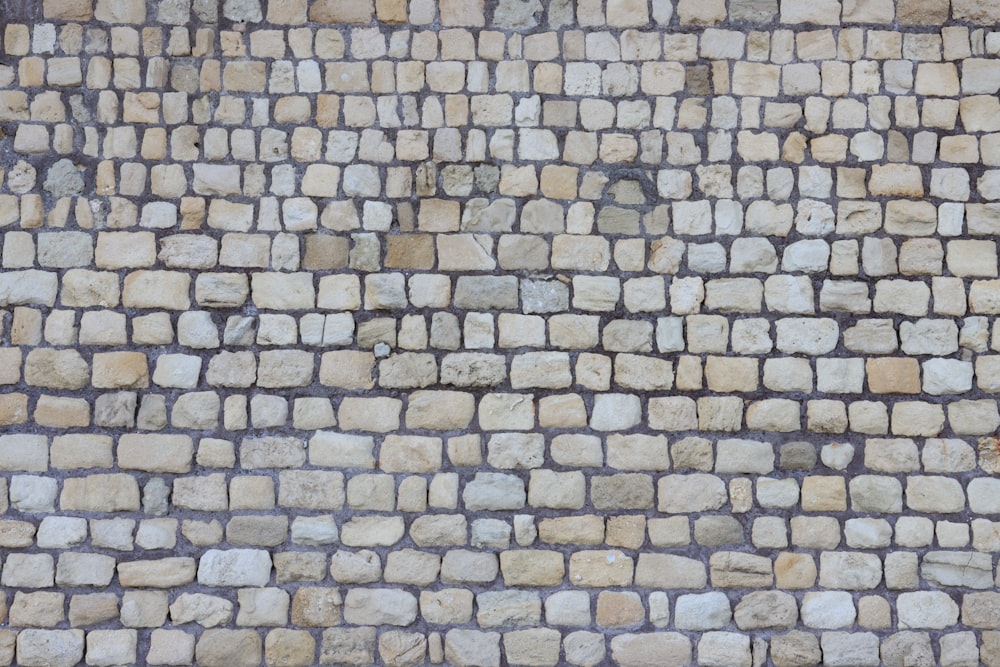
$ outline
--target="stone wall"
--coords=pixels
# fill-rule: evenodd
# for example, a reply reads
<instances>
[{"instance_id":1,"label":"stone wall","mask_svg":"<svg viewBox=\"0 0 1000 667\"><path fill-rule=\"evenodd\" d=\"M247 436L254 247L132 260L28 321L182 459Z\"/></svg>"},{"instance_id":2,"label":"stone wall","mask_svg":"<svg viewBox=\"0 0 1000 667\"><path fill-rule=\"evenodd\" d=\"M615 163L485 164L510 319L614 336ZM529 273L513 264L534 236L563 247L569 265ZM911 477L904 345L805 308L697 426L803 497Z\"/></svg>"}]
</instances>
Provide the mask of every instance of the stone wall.
<instances>
[{"instance_id":1,"label":"stone wall","mask_svg":"<svg viewBox=\"0 0 1000 667\"><path fill-rule=\"evenodd\" d=\"M342 0L6 0L0 3L0 587L0 663L26 665L506 665L1000 665L1000 606L994 554L1000 550L1000 411L1000 283L996 240L1000 219L1000 0Z\"/></svg>"}]
</instances>

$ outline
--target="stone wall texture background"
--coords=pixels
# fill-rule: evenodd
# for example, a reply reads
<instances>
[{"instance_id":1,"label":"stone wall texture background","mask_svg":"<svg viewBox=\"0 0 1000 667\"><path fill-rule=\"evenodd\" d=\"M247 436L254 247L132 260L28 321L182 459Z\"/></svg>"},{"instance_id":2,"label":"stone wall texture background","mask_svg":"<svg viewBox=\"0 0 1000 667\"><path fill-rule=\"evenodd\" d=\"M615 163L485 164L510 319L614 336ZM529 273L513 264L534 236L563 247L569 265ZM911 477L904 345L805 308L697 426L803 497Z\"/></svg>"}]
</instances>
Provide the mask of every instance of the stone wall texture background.
<instances>
[{"instance_id":1,"label":"stone wall texture background","mask_svg":"<svg viewBox=\"0 0 1000 667\"><path fill-rule=\"evenodd\" d=\"M1000 666L1000 478L1000 274L1000 0L17 0L0 1L0 663L33 666L191 665L722 666Z\"/></svg>"}]
</instances>

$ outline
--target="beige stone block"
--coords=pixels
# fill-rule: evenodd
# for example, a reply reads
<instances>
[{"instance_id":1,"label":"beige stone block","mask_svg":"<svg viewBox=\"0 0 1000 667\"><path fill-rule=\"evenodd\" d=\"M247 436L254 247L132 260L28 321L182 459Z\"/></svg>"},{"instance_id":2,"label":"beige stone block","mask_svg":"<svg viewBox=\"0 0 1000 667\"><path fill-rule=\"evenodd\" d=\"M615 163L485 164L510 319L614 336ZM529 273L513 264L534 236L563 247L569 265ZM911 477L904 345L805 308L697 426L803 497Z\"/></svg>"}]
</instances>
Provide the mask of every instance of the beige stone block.
<instances>
[{"instance_id":1,"label":"beige stone block","mask_svg":"<svg viewBox=\"0 0 1000 667\"><path fill-rule=\"evenodd\" d=\"M345 430L356 430L376 432L390 432L399 428L402 403L400 400L386 397L369 398L355 397L346 397L341 402L338 416L341 428Z\"/></svg>"},{"instance_id":2,"label":"beige stone block","mask_svg":"<svg viewBox=\"0 0 1000 667\"><path fill-rule=\"evenodd\" d=\"M97 468L110 468L113 464L112 446L113 442L110 436L83 434L74 434L58 436L53 439L51 454L51 462L53 466L64 469Z\"/></svg>"},{"instance_id":3,"label":"beige stone block","mask_svg":"<svg viewBox=\"0 0 1000 667\"><path fill-rule=\"evenodd\" d=\"M914 165L874 165L869 183L869 190L873 195L915 197L922 197L924 193L922 181L922 176L918 167Z\"/></svg>"},{"instance_id":4,"label":"beige stone block","mask_svg":"<svg viewBox=\"0 0 1000 667\"><path fill-rule=\"evenodd\" d=\"M959 92L959 80L957 68L953 63L920 63L917 67L914 89L917 94L944 97L957 96Z\"/></svg>"},{"instance_id":5,"label":"beige stone block","mask_svg":"<svg viewBox=\"0 0 1000 667\"><path fill-rule=\"evenodd\" d=\"M437 471L440 467L442 462L442 442L440 438L435 438L416 436L390 435L384 439L380 449L379 468L389 473L398 472L428 473Z\"/></svg>"},{"instance_id":6,"label":"beige stone block","mask_svg":"<svg viewBox=\"0 0 1000 667\"><path fill-rule=\"evenodd\" d=\"M29 351L25 360L24 373L25 382L31 385L46 387L54 389L79 389L84 387L87 383L89 372L89 366L82 356L75 350L59 350L48 348L39 348Z\"/></svg>"},{"instance_id":7,"label":"beige stone block","mask_svg":"<svg viewBox=\"0 0 1000 667\"><path fill-rule=\"evenodd\" d=\"M118 607L119 600L117 595L109 593L95 593L73 595L70 600L68 617L71 627L79 627L98 624L118 618L119 614Z\"/></svg>"},{"instance_id":8,"label":"beige stone block","mask_svg":"<svg viewBox=\"0 0 1000 667\"><path fill-rule=\"evenodd\" d=\"M866 362L866 371L869 388L874 393L897 393L912 394L919 393L921 388L920 381L919 365L916 359L883 357L881 358L869 358Z\"/></svg>"},{"instance_id":9,"label":"beige stone block","mask_svg":"<svg viewBox=\"0 0 1000 667\"><path fill-rule=\"evenodd\" d=\"M171 588L185 585L193 582L195 578L196 566L194 559L185 557L168 557L156 560L136 561L119 563L117 568L119 580L122 586L127 587L158 588Z\"/></svg>"},{"instance_id":10,"label":"beige stone block","mask_svg":"<svg viewBox=\"0 0 1000 667\"><path fill-rule=\"evenodd\" d=\"M571 584L578 586L593 587L626 586L631 585L633 578L634 562L632 558L617 550L595 551L585 550L571 554L569 564L569 580Z\"/></svg>"},{"instance_id":11,"label":"beige stone block","mask_svg":"<svg viewBox=\"0 0 1000 667\"><path fill-rule=\"evenodd\" d=\"M337 589L311 586L302 586L297 589L292 600L291 611L291 620L294 625L306 627L326 627L336 625L341 621L341 612L342 598L340 593Z\"/></svg>"},{"instance_id":12,"label":"beige stone block","mask_svg":"<svg viewBox=\"0 0 1000 667\"><path fill-rule=\"evenodd\" d=\"M102 474L65 480L60 498L60 506L65 510L75 510L100 512L133 511L139 509L139 489L136 481L132 476L124 474Z\"/></svg>"},{"instance_id":13,"label":"beige stone block","mask_svg":"<svg viewBox=\"0 0 1000 667\"><path fill-rule=\"evenodd\" d=\"M227 62L223 71L223 85L228 92L261 92L265 89L266 77L265 63L260 61L248 61L244 62Z\"/></svg>"},{"instance_id":14,"label":"beige stone block","mask_svg":"<svg viewBox=\"0 0 1000 667\"><path fill-rule=\"evenodd\" d=\"M949 11L949 3L941 2L927 2L923 0L899 0L897 4L897 16L901 25L941 25L948 19Z\"/></svg>"},{"instance_id":15,"label":"beige stone block","mask_svg":"<svg viewBox=\"0 0 1000 667\"><path fill-rule=\"evenodd\" d=\"M631 627L642 623L645 619L645 609L638 594L634 592L623 592L603 591L598 594L596 613L596 620L598 625L606 628L625 627Z\"/></svg>"},{"instance_id":16,"label":"beige stone block","mask_svg":"<svg viewBox=\"0 0 1000 667\"><path fill-rule=\"evenodd\" d=\"M719 392L750 391L757 390L759 373L758 363L757 359L709 356L706 360L704 371L709 390Z\"/></svg>"},{"instance_id":17,"label":"beige stone block","mask_svg":"<svg viewBox=\"0 0 1000 667\"><path fill-rule=\"evenodd\" d=\"M117 453L119 466L123 469L142 470L152 472L185 473L190 471L194 448L192 439L185 435L170 435L148 434L141 435L125 434L119 438Z\"/></svg>"},{"instance_id":18,"label":"beige stone block","mask_svg":"<svg viewBox=\"0 0 1000 667\"><path fill-rule=\"evenodd\" d=\"M732 92L736 95L742 95L766 97L774 97L778 96L780 88L779 84L780 80L781 68L775 65L742 61L738 61L734 65L732 81Z\"/></svg>"},{"instance_id":19,"label":"beige stone block","mask_svg":"<svg viewBox=\"0 0 1000 667\"><path fill-rule=\"evenodd\" d=\"M180 310L187 310L190 306L190 276L185 273L166 271L135 271L125 276L122 297L122 304L130 308Z\"/></svg>"},{"instance_id":20,"label":"beige stone block","mask_svg":"<svg viewBox=\"0 0 1000 667\"><path fill-rule=\"evenodd\" d=\"M148 361L145 354L141 352L107 352L95 354L93 360L92 384L96 388L146 388L149 384Z\"/></svg>"},{"instance_id":21,"label":"beige stone block","mask_svg":"<svg viewBox=\"0 0 1000 667\"><path fill-rule=\"evenodd\" d=\"M484 0L441 0L438 7L441 24L445 26L485 26Z\"/></svg>"},{"instance_id":22,"label":"beige stone block","mask_svg":"<svg viewBox=\"0 0 1000 667\"><path fill-rule=\"evenodd\" d=\"M840 21L841 9L841 3L837 0L825 0L807 5L803 5L792 0L781 0L780 5L780 19L782 23L793 24L838 25Z\"/></svg>"},{"instance_id":23,"label":"beige stone block","mask_svg":"<svg viewBox=\"0 0 1000 667\"><path fill-rule=\"evenodd\" d=\"M846 511L847 506L847 497L845 483L843 477L827 476L808 476L803 479L801 493L803 511L830 512Z\"/></svg>"},{"instance_id":24,"label":"beige stone block","mask_svg":"<svg viewBox=\"0 0 1000 667\"><path fill-rule=\"evenodd\" d=\"M336 352L327 352L322 355L319 373L320 384L348 389L370 389L374 387L373 373L375 358L371 352L340 351Z\"/></svg>"},{"instance_id":25,"label":"beige stone block","mask_svg":"<svg viewBox=\"0 0 1000 667\"><path fill-rule=\"evenodd\" d=\"M56 0L45 0L43 4L43 14L46 19L51 19L80 22L89 21L93 16L94 4L92 0L72 0L68 1ZM7 53L12 53L9 49Z\"/></svg>"},{"instance_id":26,"label":"beige stone block","mask_svg":"<svg viewBox=\"0 0 1000 667\"><path fill-rule=\"evenodd\" d=\"M0 396L0 424L9 425L20 424L25 423L28 419L28 406L27 395L18 393Z\"/></svg>"},{"instance_id":27,"label":"beige stone block","mask_svg":"<svg viewBox=\"0 0 1000 667\"><path fill-rule=\"evenodd\" d=\"M264 647L264 656L266 664L279 664L291 667L303 667L313 664L316 648L316 641L307 631L282 628L277 628L270 631L265 638Z\"/></svg>"},{"instance_id":28,"label":"beige stone block","mask_svg":"<svg viewBox=\"0 0 1000 667\"><path fill-rule=\"evenodd\" d=\"M845 0L843 4L843 21L854 23L876 23L891 24L895 17L895 8L893 2L886 0Z\"/></svg>"},{"instance_id":29,"label":"beige stone block","mask_svg":"<svg viewBox=\"0 0 1000 667\"><path fill-rule=\"evenodd\" d=\"M352 0L320 0L311 4L309 11L309 20L314 22L331 24L344 23L350 23L367 24L371 21L375 8L372 0L361 0L356 2ZM385 21L380 10L379 19Z\"/></svg>"},{"instance_id":30,"label":"beige stone block","mask_svg":"<svg viewBox=\"0 0 1000 667\"><path fill-rule=\"evenodd\" d=\"M712 585L719 587L738 587L742 588L765 587L772 586L774 577L771 559L766 557L736 552L729 552L723 551L712 554L710 558L710 576Z\"/></svg>"},{"instance_id":31,"label":"beige stone block","mask_svg":"<svg viewBox=\"0 0 1000 667\"><path fill-rule=\"evenodd\" d=\"M500 565L506 586L557 586L561 584L565 575L564 557L560 552L541 550L517 550L500 552Z\"/></svg>"},{"instance_id":32,"label":"beige stone block","mask_svg":"<svg viewBox=\"0 0 1000 667\"><path fill-rule=\"evenodd\" d=\"M260 664L263 654L261 637L255 630L209 629L202 633L195 648L195 657L199 665L203 664L207 667L248 667Z\"/></svg>"}]
</instances>

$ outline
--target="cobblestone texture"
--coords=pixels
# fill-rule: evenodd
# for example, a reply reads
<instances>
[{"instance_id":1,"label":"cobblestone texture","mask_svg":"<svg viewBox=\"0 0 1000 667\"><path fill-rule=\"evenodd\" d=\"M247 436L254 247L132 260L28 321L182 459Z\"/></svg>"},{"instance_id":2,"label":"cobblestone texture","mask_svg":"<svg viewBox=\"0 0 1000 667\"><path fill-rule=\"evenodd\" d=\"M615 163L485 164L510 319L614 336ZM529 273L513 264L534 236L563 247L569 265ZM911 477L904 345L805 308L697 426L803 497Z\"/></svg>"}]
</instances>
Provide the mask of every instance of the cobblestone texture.
<instances>
[{"instance_id":1,"label":"cobblestone texture","mask_svg":"<svg viewBox=\"0 0 1000 667\"><path fill-rule=\"evenodd\" d=\"M1000 271L1000 35L999 0L318 0L2 0L0 15L0 665L506 665L740 665L1000 665L1000 595L994 554L1000 551Z\"/></svg>"}]
</instances>

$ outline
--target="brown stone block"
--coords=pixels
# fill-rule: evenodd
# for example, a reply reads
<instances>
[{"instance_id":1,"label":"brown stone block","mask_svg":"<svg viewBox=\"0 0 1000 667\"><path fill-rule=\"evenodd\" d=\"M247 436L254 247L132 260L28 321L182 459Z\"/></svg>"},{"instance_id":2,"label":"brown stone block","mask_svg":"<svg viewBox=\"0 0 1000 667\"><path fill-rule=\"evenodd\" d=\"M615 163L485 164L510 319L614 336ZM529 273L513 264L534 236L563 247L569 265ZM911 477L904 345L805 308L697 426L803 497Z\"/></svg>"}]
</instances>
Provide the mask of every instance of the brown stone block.
<instances>
[{"instance_id":1,"label":"brown stone block","mask_svg":"<svg viewBox=\"0 0 1000 667\"><path fill-rule=\"evenodd\" d=\"M434 249L434 239L432 235L426 234L409 234L407 235L396 235L387 237L387 250L384 264L388 268L415 269L433 269L435 256Z\"/></svg>"}]
</instances>

